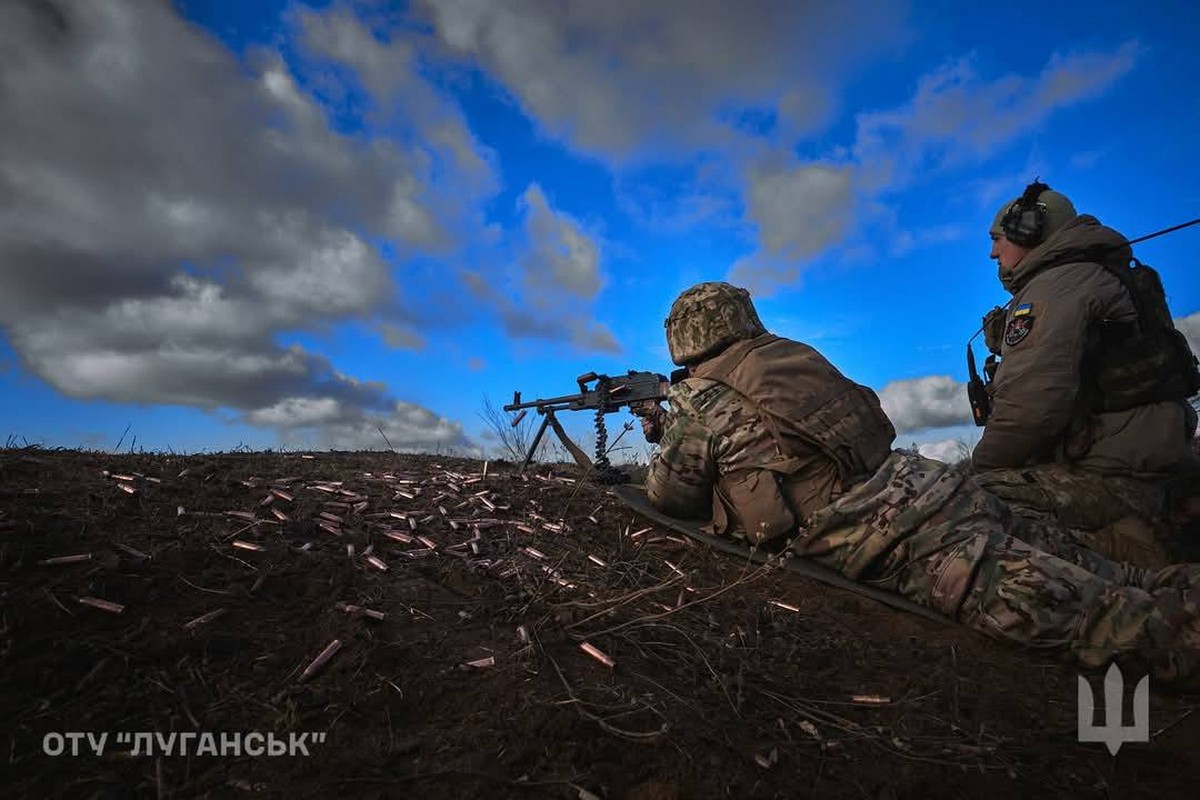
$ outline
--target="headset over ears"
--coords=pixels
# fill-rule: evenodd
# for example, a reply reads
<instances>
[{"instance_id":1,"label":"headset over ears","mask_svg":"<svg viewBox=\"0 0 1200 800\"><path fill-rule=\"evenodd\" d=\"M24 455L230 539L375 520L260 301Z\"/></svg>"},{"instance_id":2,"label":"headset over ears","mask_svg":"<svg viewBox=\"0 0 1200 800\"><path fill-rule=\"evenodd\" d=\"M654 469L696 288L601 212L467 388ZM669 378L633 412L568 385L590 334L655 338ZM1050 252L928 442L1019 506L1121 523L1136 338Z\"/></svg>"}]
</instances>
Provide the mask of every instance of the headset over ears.
<instances>
[{"instance_id":1,"label":"headset over ears","mask_svg":"<svg viewBox=\"0 0 1200 800\"><path fill-rule=\"evenodd\" d=\"M1016 245L1027 248L1035 247L1045 239L1046 223L1046 210L1045 205L1037 202L1042 193L1049 190L1049 186L1036 179L1027 186L1022 196L1010 207L1001 220L1001 227L1007 239Z\"/></svg>"}]
</instances>

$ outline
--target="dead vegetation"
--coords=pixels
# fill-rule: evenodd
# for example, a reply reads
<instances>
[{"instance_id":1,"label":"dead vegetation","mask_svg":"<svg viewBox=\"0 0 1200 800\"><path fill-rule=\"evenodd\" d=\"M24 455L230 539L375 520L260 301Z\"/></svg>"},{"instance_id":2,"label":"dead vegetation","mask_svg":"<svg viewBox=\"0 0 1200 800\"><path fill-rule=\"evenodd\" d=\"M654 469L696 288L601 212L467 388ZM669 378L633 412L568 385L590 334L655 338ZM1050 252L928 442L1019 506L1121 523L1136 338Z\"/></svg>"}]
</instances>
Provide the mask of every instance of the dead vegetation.
<instances>
[{"instance_id":1,"label":"dead vegetation","mask_svg":"<svg viewBox=\"0 0 1200 800\"><path fill-rule=\"evenodd\" d=\"M1197 768L1195 698L1153 694L1150 744L1126 744L1115 759L1103 747L1076 742L1076 675L1060 661L1012 651L960 629L923 620L762 564L731 558L635 517L603 489L562 464L519 477L511 463L389 454L119 455L28 448L0 451L0 712L9 796L369 796L614 798L987 796L1026 797L1191 796L1190 778ZM308 757L138 755L113 741L120 732L186 732L325 733ZM103 754L46 755L44 736L72 731L111 735Z\"/></svg>"}]
</instances>

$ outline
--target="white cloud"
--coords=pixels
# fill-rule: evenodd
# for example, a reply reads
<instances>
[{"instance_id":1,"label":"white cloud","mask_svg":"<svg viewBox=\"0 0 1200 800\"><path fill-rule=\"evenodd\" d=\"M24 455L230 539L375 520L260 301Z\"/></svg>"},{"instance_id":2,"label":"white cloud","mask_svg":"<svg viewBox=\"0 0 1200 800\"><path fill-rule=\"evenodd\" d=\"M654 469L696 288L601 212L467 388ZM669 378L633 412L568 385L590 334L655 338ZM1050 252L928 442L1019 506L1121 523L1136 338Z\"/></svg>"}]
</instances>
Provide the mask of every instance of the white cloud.
<instances>
[{"instance_id":1,"label":"white cloud","mask_svg":"<svg viewBox=\"0 0 1200 800\"><path fill-rule=\"evenodd\" d=\"M1196 312L1182 318L1175 318L1174 323L1179 330L1183 332L1189 343L1194 354L1200 356L1200 312Z\"/></svg>"},{"instance_id":2,"label":"white cloud","mask_svg":"<svg viewBox=\"0 0 1200 800\"><path fill-rule=\"evenodd\" d=\"M756 298L765 298L773 296L781 286L795 285L800 275L800 267L796 262L782 258L772 257L761 252L756 253L737 259L729 271L726 280L735 285L746 289Z\"/></svg>"},{"instance_id":3,"label":"white cloud","mask_svg":"<svg viewBox=\"0 0 1200 800\"><path fill-rule=\"evenodd\" d=\"M421 52L428 43L410 29L397 30L389 37L373 31L348 8L335 8L325 14L301 9L297 15L303 35L302 40L309 52L353 71L376 106L378 121L394 132L411 139L420 151L433 151L454 167L454 190L450 199L458 200L489 196L498 186L493 154L472 136L460 109L420 76L426 65ZM452 214L451 208L439 208L439 216Z\"/></svg>"},{"instance_id":4,"label":"white cloud","mask_svg":"<svg viewBox=\"0 0 1200 800\"><path fill-rule=\"evenodd\" d=\"M248 415L248 421L279 428L283 442L339 450L376 450L392 447L400 451L421 452L444 450L467 456L481 454L479 446L466 438L461 424L439 416L430 410L413 404L397 401L375 413L366 413L356 408L347 408L329 398L288 398L273 406L258 410Z\"/></svg>"},{"instance_id":5,"label":"white cloud","mask_svg":"<svg viewBox=\"0 0 1200 800\"><path fill-rule=\"evenodd\" d=\"M512 291L501 287L492 277L468 271L462 277L473 296L488 303L498 315L507 335L520 339L542 339L553 340L583 351L618 353L623 349L607 327L572 310L570 305L551 307L519 301Z\"/></svg>"},{"instance_id":6,"label":"white cloud","mask_svg":"<svg viewBox=\"0 0 1200 800\"><path fill-rule=\"evenodd\" d=\"M1135 42L1113 51L1054 54L1037 75L985 77L970 58L952 61L919 79L908 102L858 114L855 140L816 159L797 159L795 145L826 127L847 79L869 60L898 50L905 41L903 5L887 3L810 4L771 0L733 5L721 0L694 0L682 14L672 4L623 0L523 0L507 3L480 3L469 0L423 0L418 4L447 53L476 64L502 85L546 132L577 149L627 167L645 157L678 162L702 157L704 171L723 160L716 172L726 187L741 183L746 220L759 230L758 246L733 271L765 292L793 279L815 258L859 232L872 202L940 169L977 162L1020 135L1036 128L1055 110L1097 96L1132 68L1141 52ZM685 203L667 214L653 196L632 189L618 193L622 208L644 223L664 227L722 216L729 207L722 190L704 186L704 191L688 190ZM942 240L912 232L899 246L913 247Z\"/></svg>"},{"instance_id":7,"label":"white cloud","mask_svg":"<svg viewBox=\"0 0 1200 800\"><path fill-rule=\"evenodd\" d=\"M919 79L913 99L900 107L860 113L857 117L857 136L851 151L854 161L860 165L862 186L872 191L893 191L911 182L919 172L976 161L992 154L998 147L1041 125L1057 109L1095 97L1132 69L1140 53L1139 45L1130 41L1112 53L1086 52L1052 56L1038 76L1032 78L1009 74L989 81L980 75L972 59L965 58L947 64Z\"/></svg>"},{"instance_id":8,"label":"white cloud","mask_svg":"<svg viewBox=\"0 0 1200 800\"><path fill-rule=\"evenodd\" d=\"M378 330L387 346L395 349L422 350L426 345L426 339L416 331L390 323L384 323L379 326Z\"/></svg>"},{"instance_id":9,"label":"white cloud","mask_svg":"<svg viewBox=\"0 0 1200 800\"><path fill-rule=\"evenodd\" d=\"M516 338L537 338L557 341L583 351L620 352L621 347L609 330L595 320L588 307L602 287L599 247L594 238L575 220L552 206L539 186L533 183L520 197L517 208L524 214L522 230L525 240L521 245L524 257L519 260L518 269L464 270L462 279L471 295L491 307L498 316L507 334Z\"/></svg>"},{"instance_id":10,"label":"white cloud","mask_svg":"<svg viewBox=\"0 0 1200 800\"><path fill-rule=\"evenodd\" d=\"M952 464L962 461L971 456L971 448L961 439L946 439L933 442L928 442L918 445L917 450L922 456Z\"/></svg>"},{"instance_id":11,"label":"white cloud","mask_svg":"<svg viewBox=\"0 0 1200 800\"><path fill-rule=\"evenodd\" d=\"M645 150L673 158L706 147L726 145L734 138L728 118L745 109L781 110L780 127L792 132L815 130L829 119L834 79L862 56L901 38L903 5L896 2L797 3L790 0L756 0L735 4L720 0L691 0L684 9L672 3L637 0L520 0L516 2L484 3L473 0L422 0L421 5L449 53L474 60L491 73L548 132L585 151L623 159Z\"/></svg>"},{"instance_id":12,"label":"white cloud","mask_svg":"<svg viewBox=\"0 0 1200 800\"><path fill-rule=\"evenodd\" d=\"M525 230L531 245L525 259L525 279L528 287L536 295L565 292L586 299L594 297L601 287L599 272L599 252L595 241L581 229L580 225L566 214L552 210L540 186L532 184L523 195L520 204L525 214Z\"/></svg>"},{"instance_id":13,"label":"white cloud","mask_svg":"<svg viewBox=\"0 0 1200 800\"><path fill-rule=\"evenodd\" d=\"M299 88L291 70L276 53L254 52L245 66L163 2L54 3L0 4L0 261L6 264L5 291L0 294L0 324L29 369L69 396L235 410L245 420L278 428L329 418L332 439L349 436L377 417L403 438L462 445L462 428L421 419L409 429L397 421L433 413L396 403L383 387L347 378L319 355L275 343L278 333L324 326L343 318L404 317L388 267L368 239L380 236L409 251L444 250L457 217L444 214L455 192L453 168L470 139L452 131L442 139L458 142L449 156L366 136L349 137L332 130L321 106ZM438 129L452 130L453 115L435 118Z\"/></svg>"},{"instance_id":14,"label":"white cloud","mask_svg":"<svg viewBox=\"0 0 1200 800\"><path fill-rule=\"evenodd\" d=\"M821 163L804 163L776 156L766 158L751 166L747 173L747 217L759 227L759 249L737 260L730 269L728 280L750 290L758 297L771 296L780 286L795 285L805 264L831 246L843 241L854 223L856 199L852 191L853 167Z\"/></svg>"},{"instance_id":15,"label":"white cloud","mask_svg":"<svg viewBox=\"0 0 1200 800\"><path fill-rule=\"evenodd\" d=\"M261 236L275 244L281 253L292 247L295 251L287 261L263 264L250 275L248 283L265 302L279 309L282 317L309 315L330 316L353 315L370 311L395 288L379 255L356 235L346 230L309 230L304 221L293 216L279 221L264 219L258 227ZM295 246L293 242L304 243L303 249Z\"/></svg>"},{"instance_id":16,"label":"white cloud","mask_svg":"<svg viewBox=\"0 0 1200 800\"><path fill-rule=\"evenodd\" d=\"M307 427L320 425L336 420L342 412L341 404L335 399L327 397L288 397L268 407L254 410L246 415L246 421L252 424L276 427Z\"/></svg>"},{"instance_id":17,"label":"white cloud","mask_svg":"<svg viewBox=\"0 0 1200 800\"><path fill-rule=\"evenodd\" d=\"M772 256L802 261L822 251L829 245L842 239L852 218L851 170L847 167L823 164L777 165L764 165L751 168L748 180L748 213L759 225L761 246Z\"/></svg>"},{"instance_id":18,"label":"white cloud","mask_svg":"<svg viewBox=\"0 0 1200 800\"><path fill-rule=\"evenodd\" d=\"M929 376L890 382L879 393L880 403L899 434L932 428L971 423L971 413L966 391L966 384L958 382L947 376Z\"/></svg>"},{"instance_id":19,"label":"white cloud","mask_svg":"<svg viewBox=\"0 0 1200 800\"><path fill-rule=\"evenodd\" d=\"M796 159L791 148L775 150L748 169L745 190L747 217L759 227L759 251L747 257L734 271L769 292L773 285L793 281L812 260L836 245L855 250L854 234L881 226L892 245L892 255L903 255L914 248L958 237L959 232L948 228L908 231L898 228L887 198L950 168L980 163L1017 137L1037 128L1056 110L1098 95L1133 68L1141 49L1131 42L1111 53L1093 52L1053 56L1035 77L1005 75L990 80L979 73L972 59L959 59L919 78L912 98L899 106L857 113L855 140L849 147L835 148L826 160ZM999 195L1013 190L997 188Z\"/></svg>"}]
</instances>

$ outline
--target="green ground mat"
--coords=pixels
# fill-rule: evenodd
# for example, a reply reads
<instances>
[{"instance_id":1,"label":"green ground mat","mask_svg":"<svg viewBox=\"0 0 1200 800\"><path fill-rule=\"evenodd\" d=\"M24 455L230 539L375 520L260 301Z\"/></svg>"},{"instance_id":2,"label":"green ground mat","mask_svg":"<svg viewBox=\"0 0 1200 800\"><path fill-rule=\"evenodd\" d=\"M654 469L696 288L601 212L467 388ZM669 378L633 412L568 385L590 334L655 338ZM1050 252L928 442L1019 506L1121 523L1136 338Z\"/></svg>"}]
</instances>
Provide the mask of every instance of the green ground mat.
<instances>
[{"instance_id":1,"label":"green ground mat","mask_svg":"<svg viewBox=\"0 0 1200 800\"><path fill-rule=\"evenodd\" d=\"M627 484L610 487L614 495L638 514L722 552L758 563L764 563L770 554L759 551L752 551L750 547L733 540L712 535L701 530L702 523L675 518L661 513L650 504L642 487ZM948 618L924 606L912 602L902 597L862 584L852 581L835 571L797 557L779 560L781 568L806 576L824 584L865 596L890 606L941 623L952 622Z\"/></svg>"}]
</instances>

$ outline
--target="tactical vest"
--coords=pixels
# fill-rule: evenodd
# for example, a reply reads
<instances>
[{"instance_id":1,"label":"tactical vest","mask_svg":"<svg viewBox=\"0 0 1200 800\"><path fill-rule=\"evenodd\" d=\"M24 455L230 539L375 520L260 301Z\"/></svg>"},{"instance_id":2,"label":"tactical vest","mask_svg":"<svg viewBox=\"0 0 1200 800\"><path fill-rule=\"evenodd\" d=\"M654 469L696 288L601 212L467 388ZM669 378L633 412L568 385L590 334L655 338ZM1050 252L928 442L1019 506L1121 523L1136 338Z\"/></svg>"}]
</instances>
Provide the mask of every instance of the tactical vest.
<instances>
[{"instance_id":1,"label":"tactical vest","mask_svg":"<svg viewBox=\"0 0 1200 800\"><path fill-rule=\"evenodd\" d=\"M1185 337L1174 325L1160 277L1154 269L1134 259L1131 266L1124 267L1103 260L1100 264L1118 279L1130 295L1137 312L1137 322L1127 323L1104 321L1090 334L1089 345L1084 364L1084 373L1091 385L1085 388L1095 412L1116 412L1167 400L1184 400L1200 391L1200 366Z\"/></svg>"},{"instance_id":2,"label":"tactical vest","mask_svg":"<svg viewBox=\"0 0 1200 800\"><path fill-rule=\"evenodd\" d=\"M739 471L746 474L722 474L717 488L718 500L714 505L714 527L719 532L730 524L725 512L734 511L751 540L762 541L794 531L813 512L876 471L890 454L896 432L873 391L846 378L815 349L798 342L766 334L737 343L693 368L692 376L717 381L734 389L754 404L776 443L777 453L758 468ZM828 489L816 483L837 483Z\"/></svg>"}]
</instances>

